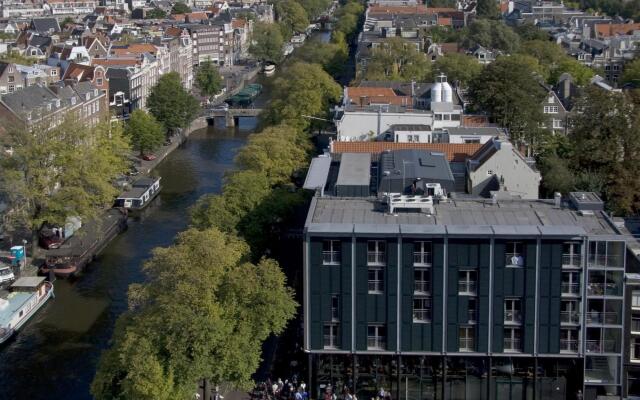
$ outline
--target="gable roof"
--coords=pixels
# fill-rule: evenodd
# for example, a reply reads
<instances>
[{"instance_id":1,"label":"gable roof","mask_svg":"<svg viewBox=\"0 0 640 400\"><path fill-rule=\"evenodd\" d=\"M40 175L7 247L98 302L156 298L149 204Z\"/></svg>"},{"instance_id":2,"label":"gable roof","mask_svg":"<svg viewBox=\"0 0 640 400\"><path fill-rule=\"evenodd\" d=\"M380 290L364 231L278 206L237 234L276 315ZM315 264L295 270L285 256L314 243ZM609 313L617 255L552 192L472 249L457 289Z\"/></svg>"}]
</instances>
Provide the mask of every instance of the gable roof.
<instances>
[{"instance_id":1,"label":"gable roof","mask_svg":"<svg viewBox=\"0 0 640 400\"><path fill-rule=\"evenodd\" d=\"M46 115L56 111L60 108L56 106L56 101L59 100L55 93L46 87L38 85L32 85L10 94L3 95L1 101L8 109L21 118L25 118L30 113L37 112ZM46 108L46 104L52 104L51 111Z\"/></svg>"},{"instance_id":2,"label":"gable roof","mask_svg":"<svg viewBox=\"0 0 640 400\"><path fill-rule=\"evenodd\" d=\"M61 30L60 26L56 18L34 18L32 21L32 28L38 32L44 33L52 31L55 32L60 32Z\"/></svg>"},{"instance_id":3,"label":"gable roof","mask_svg":"<svg viewBox=\"0 0 640 400\"><path fill-rule=\"evenodd\" d=\"M632 34L636 30L640 30L640 23L621 23L617 24L609 23L604 24L595 24L594 29L597 37L609 37L619 35L623 35Z\"/></svg>"},{"instance_id":4,"label":"gable roof","mask_svg":"<svg viewBox=\"0 0 640 400\"><path fill-rule=\"evenodd\" d=\"M362 153L379 154L387 150L393 151L396 150L424 150L445 153L449 162L464 162L479 150L482 145L477 143L465 144L441 143L408 143L386 142L349 142L335 141L331 143L331 153Z\"/></svg>"}]
</instances>

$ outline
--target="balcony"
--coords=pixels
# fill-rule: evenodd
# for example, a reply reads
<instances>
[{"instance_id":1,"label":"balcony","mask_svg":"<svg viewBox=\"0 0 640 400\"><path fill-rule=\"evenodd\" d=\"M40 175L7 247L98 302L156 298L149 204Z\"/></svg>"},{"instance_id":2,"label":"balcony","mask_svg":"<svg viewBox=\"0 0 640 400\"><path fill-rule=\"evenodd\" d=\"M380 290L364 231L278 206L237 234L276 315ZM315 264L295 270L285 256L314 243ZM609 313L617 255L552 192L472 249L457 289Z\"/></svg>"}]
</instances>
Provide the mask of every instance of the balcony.
<instances>
[{"instance_id":1,"label":"balcony","mask_svg":"<svg viewBox=\"0 0 640 400\"><path fill-rule=\"evenodd\" d=\"M618 285L614 283L589 283L587 286L587 294L593 296L602 296L606 295L613 296L621 296L620 290Z\"/></svg>"},{"instance_id":2,"label":"balcony","mask_svg":"<svg viewBox=\"0 0 640 400\"><path fill-rule=\"evenodd\" d=\"M561 294L564 296L579 296L580 294L580 284L578 283L572 283L564 282L562 283L561 284Z\"/></svg>"},{"instance_id":3,"label":"balcony","mask_svg":"<svg viewBox=\"0 0 640 400\"><path fill-rule=\"evenodd\" d=\"M504 341L504 346L503 351L506 352L521 352L522 347L521 346L521 340L517 338L505 338Z\"/></svg>"},{"instance_id":4,"label":"balcony","mask_svg":"<svg viewBox=\"0 0 640 400\"><path fill-rule=\"evenodd\" d=\"M323 335L323 348L326 349L335 349L339 348L338 339L336 335Z\"/></svg>"},{"instance_id":5,"label":"balcony","mask_svg":"<svg viewBox=\"0 0 640 400\"><path fill-rule=\"evenodd\" d=\"M473 338L459 338L459 351L462 352L471 352L475 351L475 347L474 340Z\"/></svg>"},{"instance_id":6,"label":"balcony","mask_svg":"<svg viewBox=\"0 0 640 400\"><path fill-rule=\"evenodd\" d=\"M432 264L431 253L427 252L414 252L413 259L413 265L416 266L431 266Z\"/></svg>"},{"instance_id":7,"label":"balcony","mask_svg":"<svg viewBox=\"0 0 640 400\"><path fill-rule=\"evenodd\" d=\"M586 353L618 353L619 351L617 348L616 341L611 339L601 340L586 340L585 345L586 343Z\"/></svg>"},{"instance_id":8,"label":"balcony","mask_svg":"<svg viewBox=\"0 0 640 400\"><path fill-rule=\"evenodd\" d=\"M339 265L340 263L340 252L336 251L324 251L322 252L323 260L323 264L326 265Z\"/></svg>"},{"instance_id":9,"label":"balcony","mask_svg":"<svg viewBox=\"0 0 640 400\"><path fill-rule=\"evenodd\" d=\"M524 267L524 258L522 254L518 253L506 253L505 258L505 264L506 266L515 267Z\"/></svg>"},{"instance_id":10,"label":"balcony","mask_svg":"<svg viewBox=\"0 0 640 400\"><path fill-rule=\"evenodd\" d=\"M413 321L416 322L430 322L431 316L431 310L429 309L414 309L413 312Z\"/></svg>"},{"instance_id":11,"label":"balcony","mask_svg":"<svg viewBox=\"0 0 640 400\"><path fill-rule=\"evenodd\" d=\"M386 342L384 338L377 336L368 336L367 341L367 349L370 350L384 350L386 347Z\"/></svg>"},{"instance_id":12,"label":"balcony","mask_svg":"<svg viewBox=\"0 0 640 400\"><path fill-rule=\"evenodd\" d=\"M623 268L623 260L624 260L623 256L617 255L598 255L590 254L588 258L589 266L599 268Z\"/></svg>"},{"instance_id":13,"label":"balcony","mask_svg":"<svg viewBox=\"0 0 640 400\"><path fill-rule=\"evenodd\" d=\"M476 282L472 281L459 281L458 288L459 295L460 294L466 294L475 295L476 293Z\"/></svg>"},{"instance_id":14,"label":"balcony","mask_svg":"<svg viewBox=\"0 0 640 400\"><path fill-rule=\"evenodd\" d=\"M368 251L367 254L367 264L370 265L385 265L386 261L385 254L384 252L374 251Z\"/></svg>"},{"instance_id":15,"label":"balcony","mask_svg":"<svg viewBox=\"0 0 640 400\"><path fill-rule=\"evenodd\" d=\"M414 280L414 291L415 293L424 294L429 294L430 292L430 283L431 282L422 280L420 281L416 280L415 282Z\"/></svg>"},{"instance_id":16,"label":"balcony","mask_svg":"<svg viewBox=\"0 0 640 400\"><path fill-rule=\"evenodd\" d=\"M520 311L505 311L504 320L504 324L521 324L522 322L522 315Z\"/></svg>"},{"instance_id":17,"label":"balcony","mask_svg":"<svg viewBox=\"0 0 640 400\"><path fill-rule=\"evenodd\" d=\"M563 254L562 257L562 266L568 268L579 268L581 264L581 256L576 254Z\"/></svg>"},{"instance_id":18,"label":"balcony","mask_svg":"<svg viewBox=\"0 0 640 400\"><path fill-rule=\"evenodd\" d=\"M609 311L605 312L594 311L590 311L586 313L586 324L605 324L620 325L618 313Z\"/></svg>"},{"instance_id":19,"label":"balcony","mask_svg":"<svg viewBox=\"0 0 640 400\"><path fill-rule=\"evenodd\" d=\"M577 311L561 311L560 316L560 322L566 324L579 324L580 322L580 313Z\"/></svg>"},{"instance_id":20,"label":"balcony","mask_svg":"<svg viewBox=\"0 0 640 400\"><path fill-rule=\"evenodd\" d=\"M561 339L560 342L560 350L564 352L568 352L577 353L579 348L579 340Z\"/></svg>"}]
</instances>

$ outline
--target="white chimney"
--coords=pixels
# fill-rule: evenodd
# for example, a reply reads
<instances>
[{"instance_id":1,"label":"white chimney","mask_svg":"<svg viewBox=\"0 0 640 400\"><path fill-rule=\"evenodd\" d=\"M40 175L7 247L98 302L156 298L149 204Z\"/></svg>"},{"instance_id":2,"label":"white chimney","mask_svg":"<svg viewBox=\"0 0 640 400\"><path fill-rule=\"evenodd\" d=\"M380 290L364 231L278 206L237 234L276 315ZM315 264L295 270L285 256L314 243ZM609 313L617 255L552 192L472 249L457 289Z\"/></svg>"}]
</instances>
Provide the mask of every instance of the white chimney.
<instances>
[{"instance_id":1,"label":"white chimney","mask_svg":"<svg viewBox=\"0 0 640 400\"><path fill-rule=\"evenodd\" d=\"M562 197L561 193L557 192L555 192L554 195L554 207L557 208L561 208L561 203Z\"/></svg>"}]
</instances>

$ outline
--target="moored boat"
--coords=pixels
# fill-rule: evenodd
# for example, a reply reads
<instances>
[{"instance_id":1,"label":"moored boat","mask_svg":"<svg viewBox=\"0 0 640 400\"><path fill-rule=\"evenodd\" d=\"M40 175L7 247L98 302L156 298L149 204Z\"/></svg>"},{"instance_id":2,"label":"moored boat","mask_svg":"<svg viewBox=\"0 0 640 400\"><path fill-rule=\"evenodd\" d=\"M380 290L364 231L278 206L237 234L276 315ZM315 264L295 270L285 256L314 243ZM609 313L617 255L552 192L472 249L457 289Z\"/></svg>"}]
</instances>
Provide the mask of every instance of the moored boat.
<instances>
[{"instance_id":1,"label":"moored boat","mask_svg":"<svg viewBox=\"0 0 640 400\"><path fill-rule=\"evenodd\" d=\"M6 341L16 332L53 296L53 285L42 277L22 277L15 281L10 287L10 291L0 295L0 344Z\"/></svg>"},{"instance_id":2,"label":"moored boat","mask_svg":"<svg viewBox=\"0 0 640 400\"><path fill-rule=\"evenodd\" d=\"M132 182L130 189L121 194L116 200L114 207L121 207L130 210L140 210L144 208L157 196L160 191L160 177L141 177Z\"/></svg>"},{"instance_id":3,"label":"moored boat","mask_svg":"<svg viewBox=\"0 0 640 400\"><path fill-rule=\"evenodd\" d=\"M272 76L275 72L276 66L273 64L268 64L264 66L264 74L267 76Z\"/></svg>"},{"instance_id":4,"label":"moored boat","mask_svg":"<svg viewBox=\"0 0 640 400\"><path fill-rule=\"evenodd\" d=\"M70 276L76 272L78 267L77 261L74 257L66 256L60 256L56 257L51 257L47 258L45 262L40 266L39 273L44 276L49 276L50 272L52 272L58 277L65 278Z\"/></svg>"}]
</instances>

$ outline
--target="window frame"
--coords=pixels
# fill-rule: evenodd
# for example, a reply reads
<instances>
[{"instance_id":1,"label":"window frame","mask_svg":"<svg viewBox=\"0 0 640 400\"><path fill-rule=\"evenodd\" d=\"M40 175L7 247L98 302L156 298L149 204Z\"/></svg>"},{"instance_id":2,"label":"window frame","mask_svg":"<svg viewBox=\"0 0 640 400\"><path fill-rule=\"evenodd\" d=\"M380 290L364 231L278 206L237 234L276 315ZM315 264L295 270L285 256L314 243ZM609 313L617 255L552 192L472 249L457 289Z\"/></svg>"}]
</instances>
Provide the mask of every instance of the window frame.
<instances>
[{"instance_id":1,"label":"window frame","mask_svg":"<svg viewBox=\"0 0 640 400\"><path fill-rule=\"evenodd\" d=\"M475 326L471 325L461 325L458 330L458 352L476 352L475 339Z\"/></svg>"},{"instance_id":2,"label":"window frame","mask_svg":"<svg viewBox=\"0 0 640 400\"><path fill-rule=\"evenodd\" d=\"M367 350L373 350L375 351L386 350L386 328L384 324L367 324ZM370 345L370 343L374 343L376 345Z\"/></svg>"},{"instance_id":3,"label":"window frame","mask_svg":"<svg viewBox=\"0 0 640 400\"><path fill-rule=\"evenodd\" d=\"M387 248L385 240L368 240L367 243L367 266L382 266L386 265L386 248ZM374 250L371 250L372 243ZM373 259L369 258L373 254Z\"/></svg>"},{"instance_id":4,"label":"window frame","mask_svg":"<svg viewBox=\"0 0 640 400\"><path fill-rule=\"evenodd\" d=\"M323 349L339 349L341 344L340 345L339 323L332 322L323 324ZM329 338L329 344L327 344L327 338ZM326 331L328 327L328 335Z\"/></svg>"},{"instance_id":5,"label":"window frame","mask_svg":"<svg viewBox=\"0 0 640 400\"><path fill-rule=\"evenodd\" d=\"M414 296L412 303L412 319L414 323L427 323L431 322L432 301L431 297L427 296ZM420 305L420 309L416 307L416 301ZM418 313L418 316L422 315L422 317L415 318Z\"/></svg>"},{"instance_id":6,"label":"window frame","mask_svg":"<svg viewBox=\"0 0 640 400\"><path fill-rule=\"evenodd\" d=\"M384 268L379 266L369 266L368 269L368 294L383 294L385 286L384 283ZM371 273L374 273L374 279L372 279Z\"/></svg>"},{"instance_id":7,"label":"window frame","mask_svg":"<svg viewBox=\"0 0 640 400\"><path fill-rule=\"evenodd\" d=\"M477 269L462 269L458 271L458 295L471 296L477 296L477 291L478 273ZM462 286L466 287L467 291L461 291ZM462 280L461 274L465 274ZM467 290L471 288L474 290Z\"/></svg>"},{"instance_id":8,"label":"window frame","mask_svg":"<svg viewBox=\"0 0 640 400\"><path fill-rule=\"evenodd\" d=\"M322 265L341 265L341 241L333 239L324 239L322 245ZM329 259L325 258L328 254ZM335 248L337 242L337 251Z\"/></svg>"}]
</instances>

